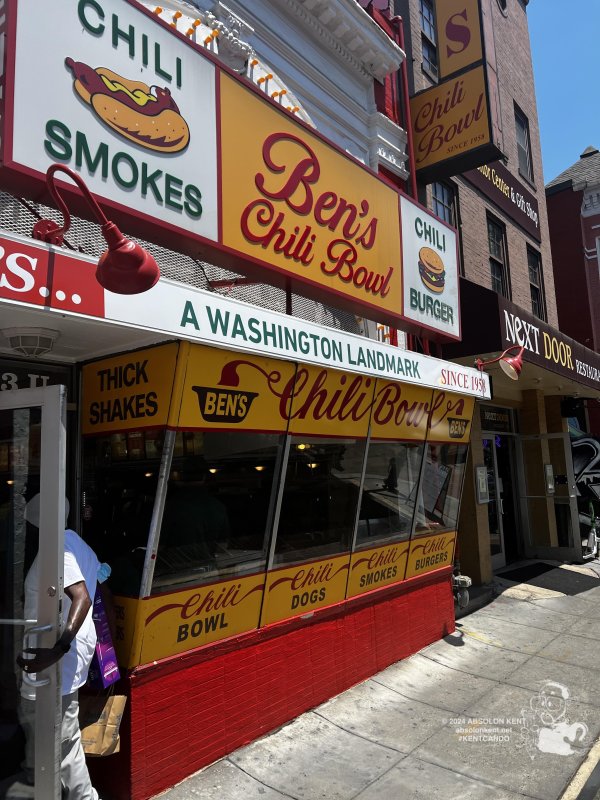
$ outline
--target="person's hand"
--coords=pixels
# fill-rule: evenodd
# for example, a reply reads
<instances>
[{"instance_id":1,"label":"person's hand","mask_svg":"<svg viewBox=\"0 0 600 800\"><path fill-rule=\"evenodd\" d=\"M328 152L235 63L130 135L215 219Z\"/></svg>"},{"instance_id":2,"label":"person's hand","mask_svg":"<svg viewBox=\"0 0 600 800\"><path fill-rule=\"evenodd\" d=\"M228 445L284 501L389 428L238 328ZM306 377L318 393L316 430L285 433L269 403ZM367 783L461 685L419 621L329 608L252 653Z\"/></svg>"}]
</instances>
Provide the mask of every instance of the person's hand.
<instances>
[{"instance_id":1,"label":"person's hand","mask_svg":"<svg viewBox=\"0 0 600 800\"><path fill-rule=\"evenodd\" d=\"M16 660L20 668L28 674L41 672L58 662L63 655L63 651L59 648L54 647L52 648L28 648L24 650L22 654L18 656ZM35 658L24 658L24 654L31 654Z\"/></svg>"}]
</instances>

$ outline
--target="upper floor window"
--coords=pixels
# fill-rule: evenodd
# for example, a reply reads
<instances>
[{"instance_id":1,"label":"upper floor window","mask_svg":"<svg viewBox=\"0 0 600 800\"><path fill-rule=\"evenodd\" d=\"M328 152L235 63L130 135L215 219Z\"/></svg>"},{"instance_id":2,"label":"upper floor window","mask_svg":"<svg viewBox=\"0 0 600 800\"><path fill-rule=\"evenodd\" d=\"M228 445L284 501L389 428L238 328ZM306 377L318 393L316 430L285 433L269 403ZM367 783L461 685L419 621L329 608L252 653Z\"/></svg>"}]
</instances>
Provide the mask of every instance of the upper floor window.
<instances>
[{"instance_id":1,"label":"upper floor window","mask_svg":"<svg viewBox=\"0 0 600 800\"><path fill-rule=\"evenodd\" d=\"M491 288L499 294L505 297L509 298L508 266L505 227L500 223L488 215L487 223L488 231L489 259L491 278Z\"/></svg>"},{"instance_id":2,"label":"upper floor window","mask_svg":"<svg viewBox=\"0 0 600 800\"><path fill-rule=\"evenodd\" d=\"M528 119L519 108L515 104L515 120L519 173L532 182L534 177L533 173L530 142L530 136Z\"/></svg>"},{"instance_id":3,"label":"upper floor window","mask_svg":"<svg viewBox=\"0 0 600 800\"><path fill-rule=\"evenodd\" d=\"M423 67L430 75L433 79L437 80L438 76L438 63L436 41L434 9L431 0L420 0L420 18L422 37Z\"/></svg>"},{"instance_id":4,"label":"upper floor window","mask_svg":"<svg viewBox=\"0 0 600 800\"><path fill-rule=\"evenodd\" d=\"M543 284L543 278L540 253L527 246L527 251L529 278L531 298L531 305L533 314L540 319L546 320L545 296Z\"/></svg>"},{"instance_id":5,"label":"upper floor window","mask_svg":"<svg viewBox=\"0 0 600 800\"><path fill-rule=\"evenodd\" d=\"M436 215L450 225L456 226L455 200L455 193L452 185L442 182L435 182L432 186L432 209Z\"/></svg>"}]
</instances>

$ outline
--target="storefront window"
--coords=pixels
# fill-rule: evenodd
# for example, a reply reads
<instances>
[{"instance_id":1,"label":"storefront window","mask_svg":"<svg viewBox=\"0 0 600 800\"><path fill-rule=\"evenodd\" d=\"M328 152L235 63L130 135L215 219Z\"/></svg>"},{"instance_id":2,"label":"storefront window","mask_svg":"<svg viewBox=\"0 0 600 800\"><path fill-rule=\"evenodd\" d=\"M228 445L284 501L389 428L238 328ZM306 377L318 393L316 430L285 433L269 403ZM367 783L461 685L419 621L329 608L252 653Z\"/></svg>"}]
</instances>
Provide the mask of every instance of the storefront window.
<instances>
[{"instance_id":1,"label":"storefront window","mask_svg":"<svg viewBox=\"0 0 600 800\"><path fill-rule=\"evenodd\" d=\"M299 435L291 438L290 448L280 512L275 551L275 565L298 562L344 552L349 550L356 520L359 490L365 451L365 439L347 439L311 438Z\"/></svg>"},{"instance_id":2,"label":"storefront window","mask_svg":"<svg viewBox=\"0 0 600 800\"><path fill-rule=\"evenodd\" d=\"M153 581L153 591L163 591L168 587L193 582L213 581L217 578L254 572L265 568L267 548L267 522L274 482L277 454L283 443L283 435L231 431L196 431L177 434L167 491Z\"/></svg>"},{"instance_id":3,"label":"storefront window","mask_svg":"<svg viewBox=\"0 0 600 800\"><path fill-rule=\"evenodd\" d=\"M447 531L453 531L457 529L462 486L468 450L468 445L438 444L427 444L416 521L416 533L433 533Z\"/></svg>"},{"instance_id":4,"label":"storefront window","mask_svg":"<svg viewBox=\"0 0 600 800\"><path fill-rule=\"evenodd\" d=\"M147 542L155 499L164 438L164 429L147 429L85 438L83 443L82 526L83 535L103 561L108 562L113 567L110 582L112 591L118 594L138 596L146 551Z\"/></svg>"},{"instance_id":5,"label":"storefront window","mask_svg":"<svg viewBox=\"0 0 600 800\"><path fill-rule=\"evenodd\" d=\"M409 538L413 516L423 450L423 443L371 441L367 456L367 463L361 500L357 537L357 544L366 544L383 540Z\"/></svg>"}]
</instances>

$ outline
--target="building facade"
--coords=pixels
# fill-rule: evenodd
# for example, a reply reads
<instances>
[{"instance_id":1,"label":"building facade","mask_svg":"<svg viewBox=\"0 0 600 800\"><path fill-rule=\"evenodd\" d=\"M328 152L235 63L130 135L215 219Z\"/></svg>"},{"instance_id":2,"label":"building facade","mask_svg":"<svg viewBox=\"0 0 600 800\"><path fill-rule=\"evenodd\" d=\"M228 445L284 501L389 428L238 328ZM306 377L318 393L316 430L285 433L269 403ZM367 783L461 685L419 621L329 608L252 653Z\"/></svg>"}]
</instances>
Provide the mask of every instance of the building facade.
<instances>
[{"instance_id":1,"label":"building facade","mask_svg":"<svg viewBox=\"0 0 600 800\"><path fill-rule=\"evenodd\" d=\"M600 319L594 303L600 289L600 272L598 256L599 204L598 186L600 179L600 155L597 148L590 146L584 150L578 161L558 176L547 183L546 192L559 321L562 330L577 341L596 352L600 351ZM582 403L584 407L583 429L592 432L600 431L600 421L597 403Z\"/></svg>"},{"instance_id":2,"label":"building facade","mask_svg":"<svg viewBox=\"0 0 600 800\"><path fill-rule=\"evenodd\" d=\"M475 400L491 396L486 373L397 345L403 334L453 340L460 336L456 231L402 189L410 177L408 132L402 122L402 34L397 20L349 1L140 4L134 0L85 0L40 7L36 0L6 0L6 11L0 219L0 385L2 722L7 734L2 780L16 770L24 746L17 715L20 676L13 665L25 633L50 646L58 626L63 494L71 497L71 523L112 567L121 691L128 696L119 749L108 771L100 761L90 764L98 788L117 797L143 799L454 629L452 576L457 527ZM145 292L123 294L116 256L100 257L106 246L81 193L69 181L81 178L124 232L136 236L160 267L161 279ZM22 588L36 545L23 517L24 504L38 489L42 496L43 538L37 633L23 617ZM39 724L54 729L56 670L37 686ZM23 101L33 80L31 52L40 54L34 67L62 89L59 102L47 92L34 107ZM52 735L36 741L37 778L53 780ZM68 222L53 206L50 184L78 215ZM430 257L429 289L418 265L425 250ZM432 242L444 254L444 271L431 260ZM429 318L410 306L412 295L421 298ZM40 783L37 792L46 800L57 790Z\"/></svg>"},{"instance_id":3,"label":"building facade","mask_svg":"<svg viewBox=\"0 0 600 800\"><path fill-rule=\"evenodd\" d=\"M495 358L510 346L523 347L524 368L517 382L507 378L497 363L488 367L493 380L493 399L480 405L473 422L469 470L459 528L459 555L462 568L478 583L489 583L495 570L521 558L581 558L585 551L581 545L575 476L571 456L565 397L588 398L595 405L598 392L596 349L560 324L555 277L571 287L571 270L553 271L527 19L527 3L522 0L484 0L479 6L488 79L486 99L496 118L496 142L501 157L465 171L454 168L452 158L438 164L439 180L431 168L419 182L421 196L437 214L455 223L460 234L463 341L442 348L445 355L465 363ZM452 59L459 60L466 49L468 17L477 14L477 5L436 4L430 0L408 0L397 5L397 10L411 24L406 44L413 56L408 60L412 93L426 97L429 87L451 85ZM458 62L458 74L467 87L468 64Z\"/></svg>"}]
</instances>

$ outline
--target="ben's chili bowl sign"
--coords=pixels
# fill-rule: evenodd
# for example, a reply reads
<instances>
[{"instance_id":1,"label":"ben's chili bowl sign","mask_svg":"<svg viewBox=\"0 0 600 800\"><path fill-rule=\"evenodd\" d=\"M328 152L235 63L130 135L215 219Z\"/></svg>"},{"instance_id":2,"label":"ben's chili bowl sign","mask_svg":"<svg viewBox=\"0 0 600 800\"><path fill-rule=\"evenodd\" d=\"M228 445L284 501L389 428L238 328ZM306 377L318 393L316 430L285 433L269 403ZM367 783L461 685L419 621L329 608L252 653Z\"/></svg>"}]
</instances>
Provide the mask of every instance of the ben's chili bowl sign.
<instances>
[{"instance_id":1,"label":"ben's chili bowl sign","mask_svg":"<svg viewBox=\"0 0 600 800\"><path fill-rule=\"evenodd\" d=\"M203 55L140 8L122 0L57 0L51 3L34 0L9 0L9 34L14 37L7 51L14 60L14 83L7 87L7 115L12 124L5 134L3 161L6 168L42 177L52 163L64 164L78 172L95 194L119 207L155 220L158 227L166 225L215 241L218 235L215 66ZM32 93L31 87L40 85L40 75L47 90Z\"/></svg>"},{"instance_id":2,"label":"ben's chili bowl sign","mask_svg":"<svg viewBox=\"0 0 600 800\"><path fill-rule=\"evenodd\" d=\"M330 293L369 305L390 316L398 317L401 306L401 263L398 194L383 182L265 102L259 102L252 92L228 76L221 75L220 86L222 121L221 152L223 175L223 244L305 284L313 284ZM252 136L239 136L239 118L252 120Z\"/></svg>"}]
</instances>

